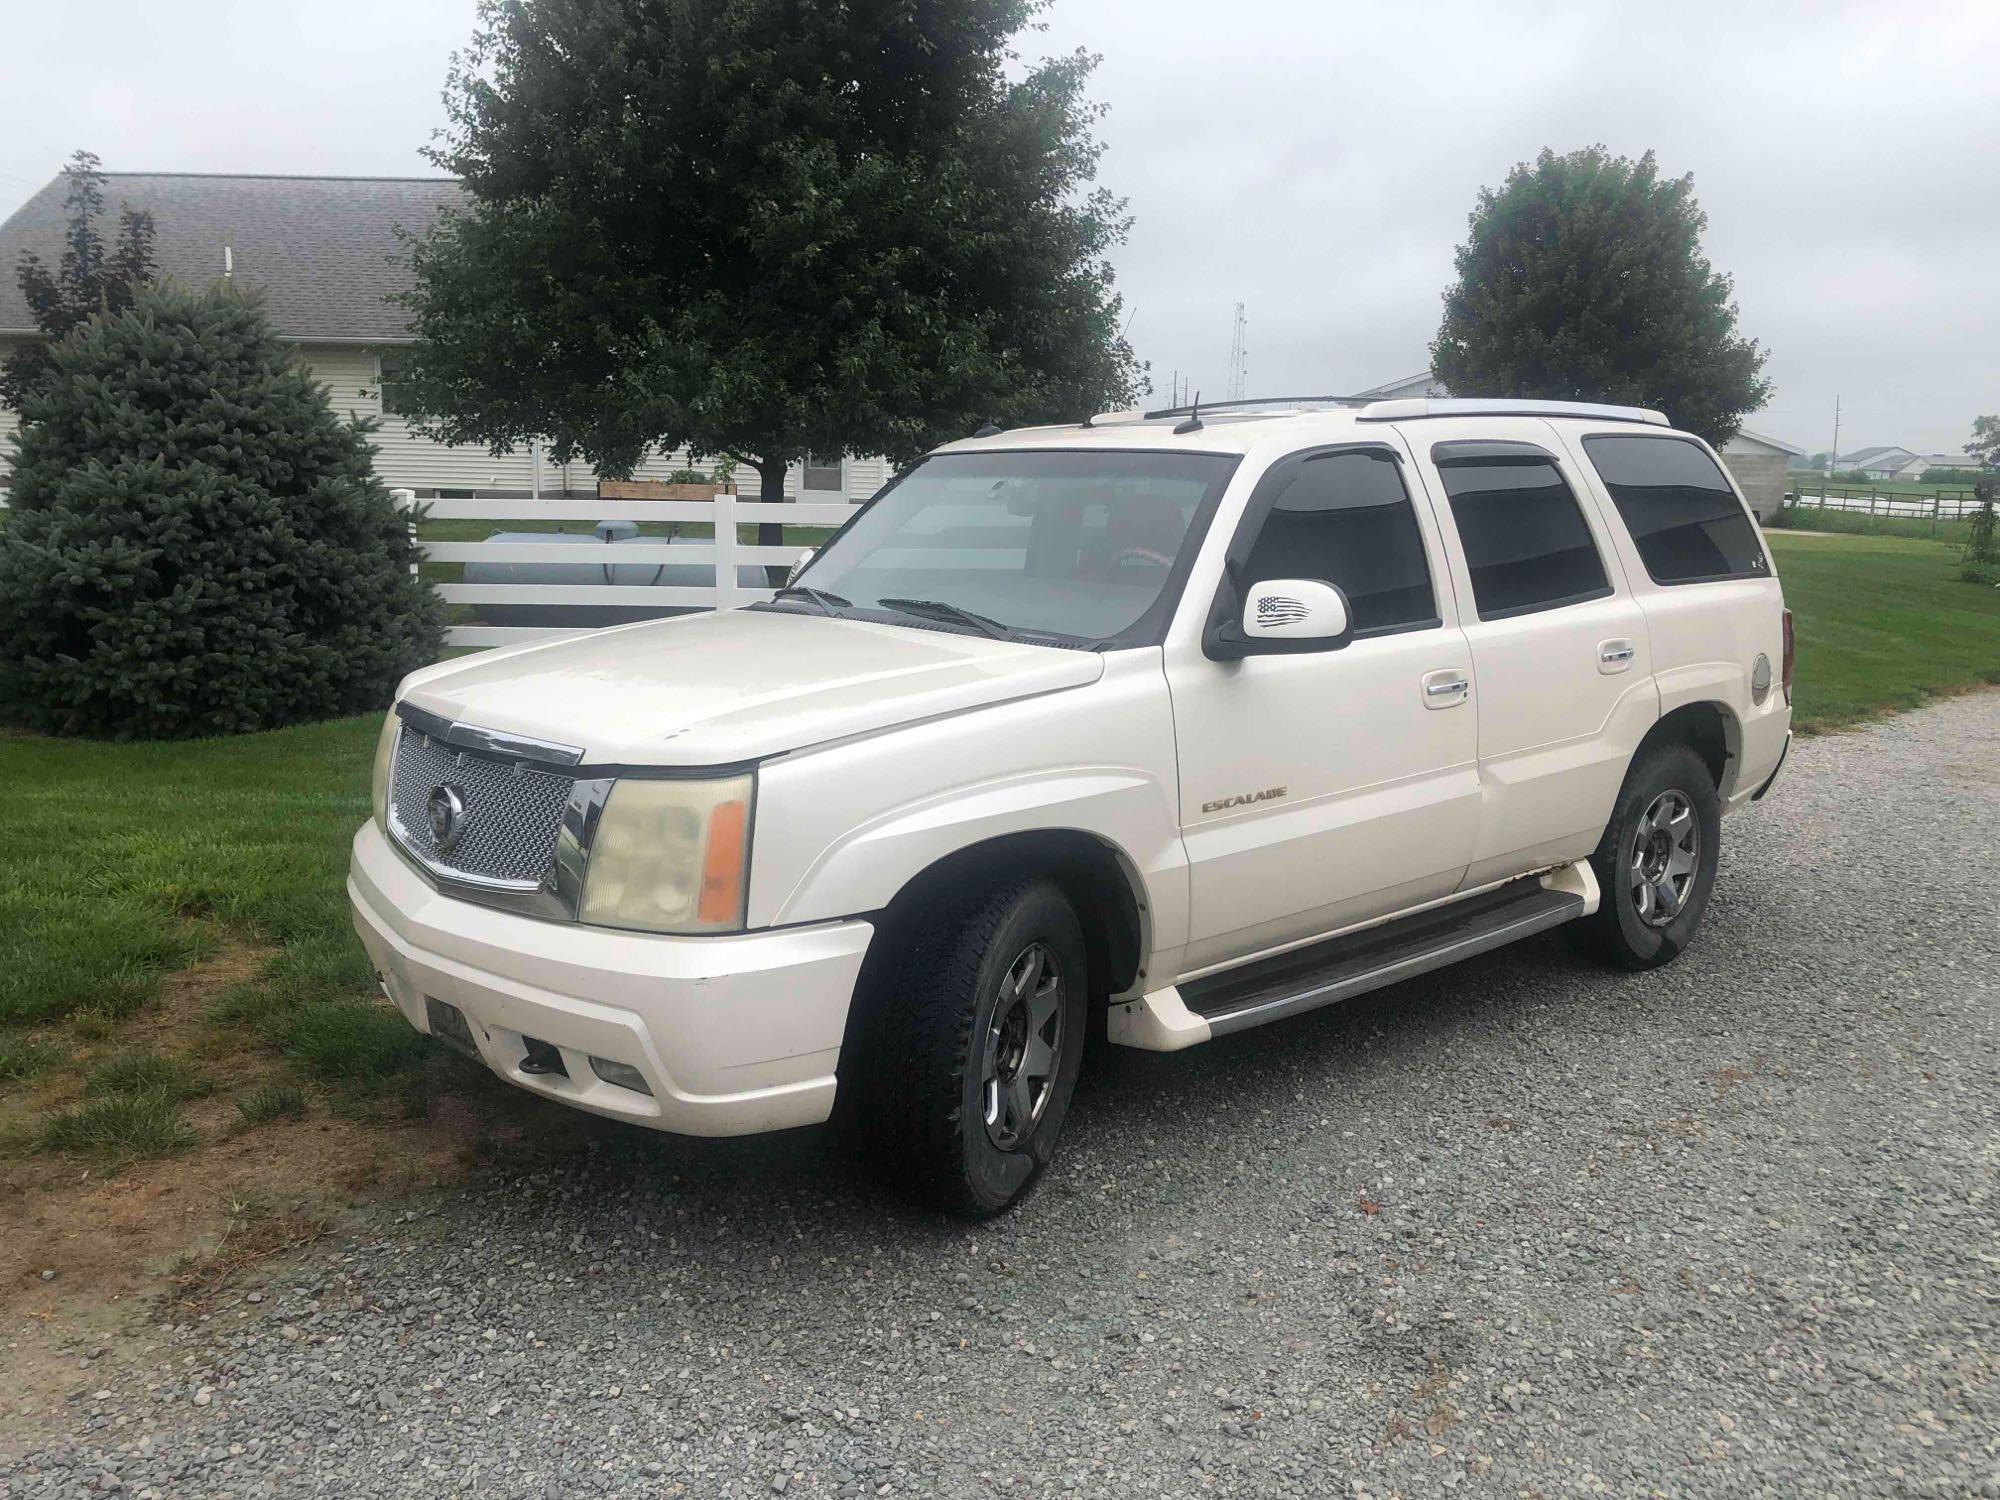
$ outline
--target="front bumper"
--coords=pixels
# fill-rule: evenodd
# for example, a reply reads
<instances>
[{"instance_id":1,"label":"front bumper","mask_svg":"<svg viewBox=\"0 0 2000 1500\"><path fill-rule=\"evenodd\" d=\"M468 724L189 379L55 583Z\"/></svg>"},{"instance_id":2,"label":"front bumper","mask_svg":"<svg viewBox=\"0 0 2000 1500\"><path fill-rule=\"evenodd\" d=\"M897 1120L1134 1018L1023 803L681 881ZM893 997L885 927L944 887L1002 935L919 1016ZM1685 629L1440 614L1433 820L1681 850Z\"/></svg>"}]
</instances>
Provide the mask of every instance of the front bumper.
<instances>
[{"instance_id":1,"label":"front bumper","mask_svg":"<svg viewBox=\"0 0 2000 1500\"><path fill-rule=\"evenodd\" d=\"M356 927L390 998L418 1030L430 1033L426 996L456 1006L464 1015L481 1062L519 1087L589 1111L668 1131L712 1136L756 1133L822 1122L831 1113L839 1048L854 987L873 927L863 921L847 921L727 937L681 937L634 933L529 918L457 900L441 893L394 851L372 820L355 836L348 886ZM592 1055L638 1068L652 1094L605 1082L591 1068ZM525 1070L533 1041L558 1051L567 1073Z\"/></svg>"}]
</instances>

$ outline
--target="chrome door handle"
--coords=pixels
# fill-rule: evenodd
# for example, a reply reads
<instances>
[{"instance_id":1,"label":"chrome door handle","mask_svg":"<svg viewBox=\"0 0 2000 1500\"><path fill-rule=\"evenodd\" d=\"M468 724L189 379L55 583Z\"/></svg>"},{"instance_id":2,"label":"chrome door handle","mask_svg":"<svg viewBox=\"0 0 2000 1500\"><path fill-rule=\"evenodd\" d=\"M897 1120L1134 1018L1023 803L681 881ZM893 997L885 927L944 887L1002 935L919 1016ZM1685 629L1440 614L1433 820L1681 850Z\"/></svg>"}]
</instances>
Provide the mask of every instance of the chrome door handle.
<instances>
[{"instance_id":1,"label":"chrome door handle","mask_svg":"<svg viewBox=\"0 0 2000 1500\"><path fill-rule=\"evenodd\" d=\"M1635 647L1631 639L1615 638L1600 642L1598 650L1599 670L1601 674L1609 675L1629 670L1635 658Z\"/></svg>"},{"instance_id":2,"label":"chrome door handle","mask_svg":"<svg viewBox=\"0 0 2000 1500\"><path fill-rule=\"evenodd\" d=\"M1471 684L1464 674L1451 669L1441 669L1427 673L1422 679L1422 689L1425 706L1429 709L1443 709L1466 702Z\"/></svg>"}]
</instances>

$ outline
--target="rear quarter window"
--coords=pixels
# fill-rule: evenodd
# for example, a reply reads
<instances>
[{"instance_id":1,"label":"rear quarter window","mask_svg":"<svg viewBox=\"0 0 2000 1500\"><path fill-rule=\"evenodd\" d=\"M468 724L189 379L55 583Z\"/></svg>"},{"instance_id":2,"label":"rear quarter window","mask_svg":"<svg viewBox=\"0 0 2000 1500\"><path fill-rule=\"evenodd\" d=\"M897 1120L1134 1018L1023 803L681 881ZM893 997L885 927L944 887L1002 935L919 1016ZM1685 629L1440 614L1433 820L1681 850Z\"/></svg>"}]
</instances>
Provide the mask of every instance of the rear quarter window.
<instances>
[{"instance_id":1,"label":"rear quarter window","mask_svg":"<svg viewBox=\"0 0 2000 1500\"><path fill-rule=\"evenodd\" d=\"M1695 443L1677 438L1634 435L1586 436L1584 450L1610 495L1652 579L1663 585L1770 576L1769 564L1748 515L1716 463Z\"/></svg>"}]
</instances>

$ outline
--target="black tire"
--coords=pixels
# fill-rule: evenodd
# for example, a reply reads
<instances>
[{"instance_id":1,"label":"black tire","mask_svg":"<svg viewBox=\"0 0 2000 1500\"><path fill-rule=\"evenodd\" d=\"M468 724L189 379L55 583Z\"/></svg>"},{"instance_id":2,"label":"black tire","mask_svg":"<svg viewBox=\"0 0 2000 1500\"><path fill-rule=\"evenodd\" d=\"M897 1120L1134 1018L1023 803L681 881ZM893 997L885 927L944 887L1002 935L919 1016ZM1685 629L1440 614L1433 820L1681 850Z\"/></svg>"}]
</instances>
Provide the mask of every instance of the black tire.
<instances>
[{"instance_id":1,"label":"black tire","mask_svg":"<svg viewBox=\"0 0 2000 1500\"><path fill-rule=\"evenodd\" d=\"M1073 1094L1085 1041L1089 983L1085 943L1076 913L1057 885L1047 879L1025 879L936 903L900 929L900 953L889 955L874 993L858 997L866 1011L852 1037L856 1056L841 1067L846 1116L876 1164L894 1185L945 1211L976 1219L991 1217L1016 1205L1038 1180L1052 1156ZM1029 979L1023 962L1036 957L1058 986L1052 998L1035 979L1047 1015L1038 1034L1052 1059L1047 1072L1005 1071L1009 1056L1026 1065L1027 1036L1016 1037L1011 1017L1030 1026L1028 1001L1002 993L1010 982ZM986 1070L989 1038L996 1042L1002 1115L997 1128L988 1127ZM1009 1076L1033 1104L1022 1132L1010 1140L1008 1103L1017 1098Z\"/></svg>"},{"instance_id":2,"label":"black tire","mask_svg":"<svg viewBox=\"0 0 2000 1500\"><path fill-rule=\"evenodd\" d=\"M1600 843L1589 860L1601 891L1598 912L1569 926L1573 938L1582 949L1612 965L1631 970L1647 970L1668 964L1687 947L1700 923L1713 889L1719 846L1720 802L1708 765L1690 746L1670 742L1643 752L1629 770ZM1671 887L1679 878L1665 873L1688 852L1674 845L1670 834L1664 854L1648 819L1655 809L1674 811L1662 798L1683 797L1698 840L1677 907L1657 894L1663 888L1658 880L1642 882L1653 886L1650 896L1634 888L1650 870L1658 869ZM1642 824L1655 857L1642 863ZM1641 905L1662 902L1648 914Z\"/></svg>"}]
</instances>

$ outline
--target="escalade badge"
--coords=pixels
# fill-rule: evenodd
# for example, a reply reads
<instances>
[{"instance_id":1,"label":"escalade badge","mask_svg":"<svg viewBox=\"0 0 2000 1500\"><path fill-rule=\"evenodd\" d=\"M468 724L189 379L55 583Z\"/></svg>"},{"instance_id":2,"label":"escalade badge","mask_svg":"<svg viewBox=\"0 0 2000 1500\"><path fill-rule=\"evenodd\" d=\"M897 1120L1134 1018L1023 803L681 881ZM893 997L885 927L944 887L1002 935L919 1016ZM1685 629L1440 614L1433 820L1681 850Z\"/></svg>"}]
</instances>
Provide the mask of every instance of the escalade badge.
<instances>
[{"instance_id":1,"label":"escalade badge","mask_svg":"<svg viewBox=\"0 0 2000 1500\"><path fill-rule=\"evenodd\" d=\"M1202 803L1202 812L1208 814L1285 797L1288 791L1287 787L1279 786L1251 793L1245 793Z\"/></svg>"},{"instance_id":2,"label":"escalade badge","mask_svg":"<svg viewBox=\"0 0 2000 1500\"><path fill-rule=\"evenodd\" d=\"M465 819L465 803L459 788L449 784L443 784L432 788L428 801L428 814L438 854L450 854L463 830Z\"/></svg>"}]
</instances>

